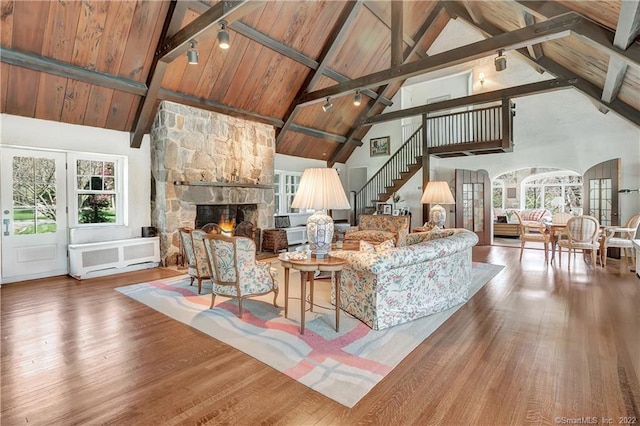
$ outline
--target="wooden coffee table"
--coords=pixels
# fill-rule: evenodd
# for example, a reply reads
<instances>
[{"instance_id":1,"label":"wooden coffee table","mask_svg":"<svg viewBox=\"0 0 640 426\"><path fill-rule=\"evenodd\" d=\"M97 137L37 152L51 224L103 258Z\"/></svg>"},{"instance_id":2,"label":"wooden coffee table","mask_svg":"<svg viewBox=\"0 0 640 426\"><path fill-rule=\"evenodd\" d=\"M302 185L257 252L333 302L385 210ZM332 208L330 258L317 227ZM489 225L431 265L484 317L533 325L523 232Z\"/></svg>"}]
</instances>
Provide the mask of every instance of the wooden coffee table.
<instances>
[{"instance_id":1,"label":"wooden coffee table","mask_svg":"<svg viewBox=\"0 0 640 426\"><path fill-rule=\"evenodd\" d=\"M314 278L315 271L325 271L335 273L335 292L336 296L335 307L335 313L336 331L339 331L340 297L340 277L342 269L347 262L342 259L334 257L320 258L308 257L307 259L299 260L289 258L290 253L281 253L278 257L284 269L285 283L285 318L288 317L289 287L289 272L291 268L300 271L301 279L301 320L300 333L304 335L305 325L305 314L307 306L306 287L307 278L310 283L310 293L309 297L310 309L313 312Z\"/></svg>"}]
</instances>

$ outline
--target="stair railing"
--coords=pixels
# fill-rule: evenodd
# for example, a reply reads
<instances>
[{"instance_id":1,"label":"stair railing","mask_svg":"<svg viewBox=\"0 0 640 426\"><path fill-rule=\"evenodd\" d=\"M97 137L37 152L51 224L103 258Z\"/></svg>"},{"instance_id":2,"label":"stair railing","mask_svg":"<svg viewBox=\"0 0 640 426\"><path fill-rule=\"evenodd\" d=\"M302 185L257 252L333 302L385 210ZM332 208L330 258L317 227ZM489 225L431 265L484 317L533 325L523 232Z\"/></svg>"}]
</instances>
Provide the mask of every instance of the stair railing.
<instances>
[{"instance_id":1,"label":"stair railing","mask_svg":"<svg viewBox=\"0 0 640 426\"><path fill-rule=\"evenodd\" d=\"M390 195L385 196L388 187L392 186L393 181L401 178L401 173L408 172L408 165L415 164L422 155L422 127L421 125L378 171L375 175L370 178L367 182L355 195L355 220L364 212L367 207L372 208L376 208L373 203L387 201Z\"/></svg>"}]
</instances>

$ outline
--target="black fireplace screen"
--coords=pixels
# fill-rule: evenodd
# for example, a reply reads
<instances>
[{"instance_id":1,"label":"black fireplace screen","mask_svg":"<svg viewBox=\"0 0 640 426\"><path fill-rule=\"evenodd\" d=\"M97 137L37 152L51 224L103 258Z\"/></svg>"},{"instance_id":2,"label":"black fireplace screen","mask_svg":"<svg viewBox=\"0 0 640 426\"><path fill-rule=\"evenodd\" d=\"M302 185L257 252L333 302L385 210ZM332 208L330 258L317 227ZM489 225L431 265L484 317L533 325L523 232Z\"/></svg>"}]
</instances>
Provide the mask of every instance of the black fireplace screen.
<instances>
[{"instance_id":1,"label":"black fireplace screen","mask_svg":"<svg viewBox=\"0 0 640 426\"><path fill-rule=\"evenodd\" d=\"M229 204L223 205L219 204L215 205L207 204L205 205L196 205L196 213L195 228L199 229L209 223L213 223L218 224L227 221L234 221L236 225L244 221L248 221L255 225L257 222L257 204Z\"/></svg>"}]
</instances>

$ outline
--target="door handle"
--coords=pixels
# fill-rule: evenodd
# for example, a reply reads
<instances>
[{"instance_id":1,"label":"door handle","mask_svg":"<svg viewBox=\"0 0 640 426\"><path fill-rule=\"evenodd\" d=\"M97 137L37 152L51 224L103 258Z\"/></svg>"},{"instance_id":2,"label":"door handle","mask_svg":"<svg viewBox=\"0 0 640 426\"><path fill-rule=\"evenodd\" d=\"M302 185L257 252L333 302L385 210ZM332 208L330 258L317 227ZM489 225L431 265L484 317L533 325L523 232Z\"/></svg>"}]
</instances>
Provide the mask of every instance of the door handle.
<instances>
[{"instance_id":1,"label":"door handle","mask_svg":"<svg viewBox=\"0 0 640 426\"><path fill-rule=\"evenodd\" d=\"M9 227L11 219L10 219L7 218L2 220L3 224L3 229L4 227L3 234L5 236L10 236L10 234Z\"/></svg>"}]
</instances>

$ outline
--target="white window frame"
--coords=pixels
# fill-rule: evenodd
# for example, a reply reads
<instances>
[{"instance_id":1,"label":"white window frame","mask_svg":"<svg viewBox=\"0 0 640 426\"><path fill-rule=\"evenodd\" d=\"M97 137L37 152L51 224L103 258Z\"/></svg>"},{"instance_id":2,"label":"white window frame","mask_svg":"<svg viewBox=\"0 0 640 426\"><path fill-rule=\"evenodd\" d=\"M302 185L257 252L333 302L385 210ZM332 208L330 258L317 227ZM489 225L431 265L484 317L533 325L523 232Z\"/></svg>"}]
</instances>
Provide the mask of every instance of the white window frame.
<instances>
[{"instance_id":1,"label":"white window frame","mask_svg":"<svg viewBox=\"0 0 640 426\"><path fill-rule=\"evenodd\" d=\"M527 188L539 188L541 191L541 206L535 208L545 208L546 187L561 187L561 198L566 199L566 187L581 186L574 183L567 183L565 182L549 184L543 183L531 183L538 180L551 177L567 177L574 176L582 177L580 174L572 171L565 170L563 171L556 171L536 174L529 176L522 180L521 187L520 207L525 208ZM565 206L559 206L559 212L565 212ZM584 193L582 196L584 201Z\"/></svg>"},{"instance_id":2,"label":"white window frame","mask_svg":"<svg viewBox=\"0 0 640 426\"><path fill-rule=\"evenodd\" d=\"M275 170L273 175L279 176L278 193L278 194L279 204L275 209L275 215L307 215L314 212L312 209L298 209L298 212L292 212L288 209L287 200L290 195L294 195L298 188L298 184L292 193L288 192L287 177L301 177L303 173L283 170ZM274 185L274 193L276 189ZM276 199L275 195L274 200Z\"/></svg>"},{"instance_id":3,"label":"white window frame","mask_svg":"<svg viewBox=\"0 0 640 426\"><path fill-rule=\"evenodd\" d=\"M69 153L67 159L68 198L69 212L69 228L76 228L101 227L128 226L128 195L126 190L127 186L126 180L128 176L128 159L126 156L102 154L84 153ZM116 221L111 223L80 223L78 220L78 196L85 192L77 188L77 162L80 160L93 161L105 161L114 163L115 188L114 192L116 199Z\"/></svg>"}]
</instances>

